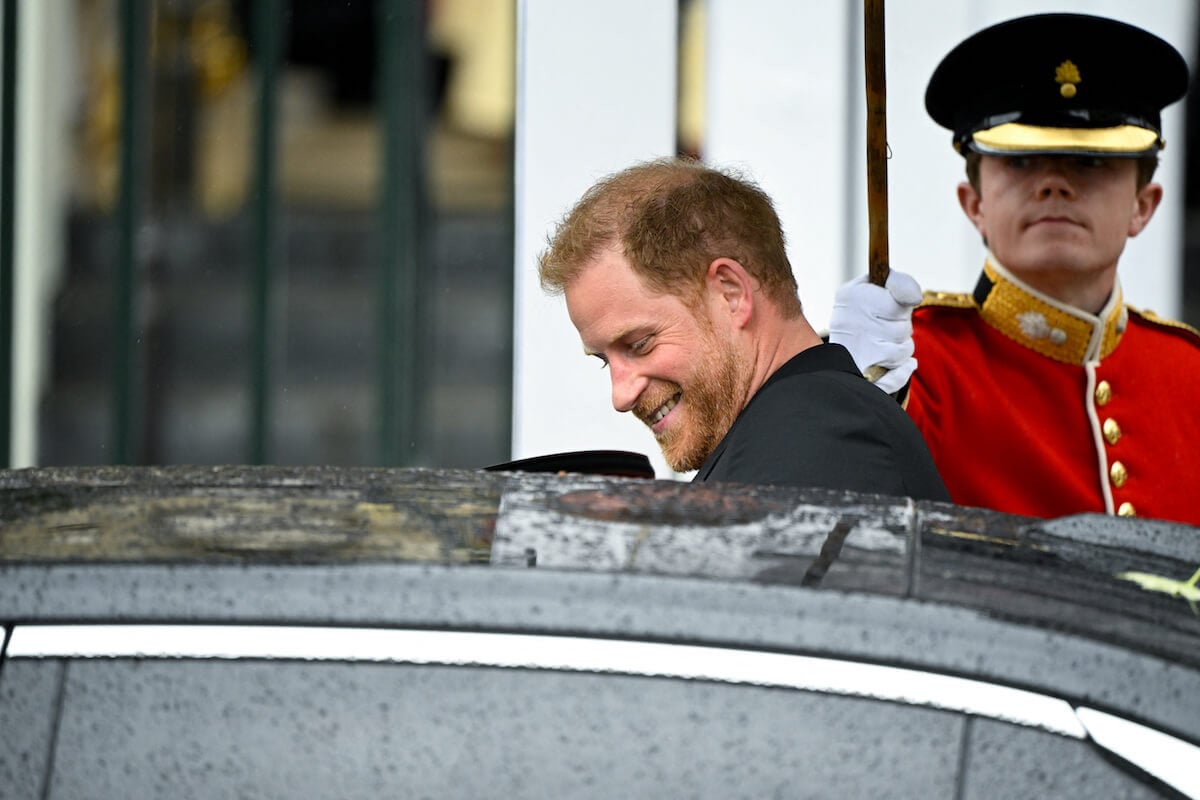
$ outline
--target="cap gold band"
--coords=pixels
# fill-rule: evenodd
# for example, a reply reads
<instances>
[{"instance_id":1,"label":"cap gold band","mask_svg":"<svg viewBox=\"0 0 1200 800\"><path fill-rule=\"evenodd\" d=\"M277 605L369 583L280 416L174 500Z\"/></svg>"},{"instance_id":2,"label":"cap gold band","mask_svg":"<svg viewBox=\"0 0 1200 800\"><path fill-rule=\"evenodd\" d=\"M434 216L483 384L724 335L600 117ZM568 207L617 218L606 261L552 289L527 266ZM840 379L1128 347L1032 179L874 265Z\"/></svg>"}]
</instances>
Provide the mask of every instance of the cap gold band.
<instances>
[{"instance_id":1,"label":"cap gold band","mask_svg":"<svg viewBox=\"0 0 1200 800\"><path fill-rule=\"evenodd\" d=\"M1034 126L1017 123L1005 123L973 134L973 148L986 154L1029 154L1074 153L1111 154L1115 156L1133 156L1151 153L1165 145L1155 131L1132 125L1125 125L1107 128L1071 128Z\"/></svg>"}]
</instances>

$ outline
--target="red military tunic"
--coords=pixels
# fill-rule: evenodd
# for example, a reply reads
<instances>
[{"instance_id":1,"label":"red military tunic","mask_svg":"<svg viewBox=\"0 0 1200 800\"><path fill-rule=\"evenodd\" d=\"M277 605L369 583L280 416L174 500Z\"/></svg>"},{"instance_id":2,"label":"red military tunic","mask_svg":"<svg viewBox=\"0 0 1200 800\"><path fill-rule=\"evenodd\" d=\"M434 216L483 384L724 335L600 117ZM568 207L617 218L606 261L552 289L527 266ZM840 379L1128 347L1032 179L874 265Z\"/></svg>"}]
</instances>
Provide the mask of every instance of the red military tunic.
<instances>
[{"instance_id":1,"label":"red military tunic","mask_svg":"<svg viewBox=\"0 0 1200 800\"><path fill-rule=\"evenodd\" d=\"M988 262L974 295L929 292L913 316L917 366L905 406L923 433L952 498L957 503L1044 518L1095 511L1200 524L1200 335L1194 329L1124 306L1119 285L1098 317L1063 305L1021 283L1008 272Z\"/></svg>"}]
</instances>

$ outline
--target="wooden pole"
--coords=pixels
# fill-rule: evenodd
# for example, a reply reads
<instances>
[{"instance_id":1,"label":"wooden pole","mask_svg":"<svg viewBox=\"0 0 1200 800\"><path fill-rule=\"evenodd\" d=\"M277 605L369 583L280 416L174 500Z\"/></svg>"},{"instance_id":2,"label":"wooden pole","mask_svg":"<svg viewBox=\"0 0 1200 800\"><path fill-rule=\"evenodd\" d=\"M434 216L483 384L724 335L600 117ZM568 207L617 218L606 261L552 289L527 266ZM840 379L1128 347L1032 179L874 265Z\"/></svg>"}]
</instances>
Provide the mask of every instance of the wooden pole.
<instances>
[{"instance_id":1,"label":"wooden pole","mask_svg":"<svg viewBox=\"0 0 1200 800\"><path fill-rule=\"evenodd\" d=\"M866 101L866 162L869 234L868 271L870 283L882 286L886 283L889 273L888 234L886 88L884 30L884 0L864 0L865 67Z\"/></svg>"}]
</instances>

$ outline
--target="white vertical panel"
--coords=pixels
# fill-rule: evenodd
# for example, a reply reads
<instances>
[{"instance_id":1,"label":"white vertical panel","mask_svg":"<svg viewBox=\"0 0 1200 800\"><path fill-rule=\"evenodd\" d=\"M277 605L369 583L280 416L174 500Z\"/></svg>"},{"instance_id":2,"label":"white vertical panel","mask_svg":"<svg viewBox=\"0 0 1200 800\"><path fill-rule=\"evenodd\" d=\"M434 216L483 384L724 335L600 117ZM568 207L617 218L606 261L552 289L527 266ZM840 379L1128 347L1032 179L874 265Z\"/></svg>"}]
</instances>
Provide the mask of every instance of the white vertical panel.
<instances>
[{"instance_id":1,"label":"white vertical panel","mask_svg":"<svg viewBox=\"0 0 1200 800\"><path fill-rule=\"evenodd\" d=\"M788 240L788 251L807 316L818 329L827 326L829 304L837 285L843 280L847 258L847 191L852 152L861 156L865 142L848 137L847 73L852 62L848 2L799 3L792 0L708 0L708 87L704 159L712 165L739 167L774 199Z\"/></svg>"},{"instance_id":2,"label":"white vertical panel","mask_svg":"<svg viewBox=\"0 0 1200 800\"><path fill-rule=\"evenodd\" d=\"M969 291L981 269L984 250L977 235L963 214L956 199L956 186L965 179L964 161L951 147L951 133L934 122L924 110L925 87L938 63L959 41L982 26L969 3L946 3L942 0L892 0L887 3L886 24L889 163L889 230L891 266L915 276L925 289ZM865 251L859 254L859 263L865 264ZM865 198L860 213L865 217Z\"/></svg>"},{"instance_id":3,"label":"white vertical panel","mask_svg":"<svg viewBox=\"0 0 1200 800\"><path fill-rule=\"evenodd\" d=\"M544 297L536 278L536 258L554 224L597 178L641 160L675 153L677 0L522 0L518 6L518 44L515 195L515 292L513 457L581 449L626 449L650 454L660 477L671 475L650 432L631 415L614 412L608 375L594 358L586 357L561 297Z\"/></svg>"},{"instance_id":4,"label":"white vertical panel","mask_svg":"<svg viewBox=\"0 0 1200 800\"><path fill-rule=\"evenodd\" d=\"M71 146L72 92L77 90L72 10L65 4L22 2L18 14L17 148L14 259L14 327L12 431L11 467L27 467L37 463L37 407L48 375L53 296L61 279Z\"/></svg>"}]
</instances>

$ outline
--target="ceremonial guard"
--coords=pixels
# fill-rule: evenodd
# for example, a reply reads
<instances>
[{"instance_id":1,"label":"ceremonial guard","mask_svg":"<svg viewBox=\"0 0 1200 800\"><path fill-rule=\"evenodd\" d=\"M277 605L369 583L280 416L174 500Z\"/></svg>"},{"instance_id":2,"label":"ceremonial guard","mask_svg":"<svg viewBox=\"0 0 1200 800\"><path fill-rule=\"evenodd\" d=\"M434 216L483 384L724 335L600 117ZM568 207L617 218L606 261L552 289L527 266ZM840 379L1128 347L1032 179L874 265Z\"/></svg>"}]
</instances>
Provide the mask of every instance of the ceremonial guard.
<instances>
[{"instance_id":1,"label":"ceremonial guard","mask_svg":"<svg viewBox=\"0 0 1200 800\"><path fill-rule=\"evenodd\" d=\"M952 131L954 148L966 159L967 180L958 187L958 201L988 250L980 279L970 293L926 292L918 308L916 283L894 271L886 289L858 280L840 288L831 324L831 341L846 343L860 368L873 363L895 368L889 386L898 386L916 361L905 399L955 503L1043 517L1095 512L1200 523L1200 334L1186 326L1125 305L1116 271L1126 240L1145 228L1162 198L1162 187L1151 180L1163 145L1159 112L1185 94L1189 77L1185 60L1171 45L1142 29L1105 18L1071 14L1046 14L1019 18L987 28L960 43L937 66L926 91L926 108L935 121ZM904 327L911 311L911 342Z\"/></svg>"}]
</instances>

